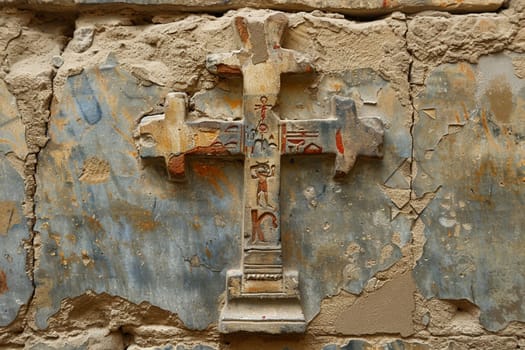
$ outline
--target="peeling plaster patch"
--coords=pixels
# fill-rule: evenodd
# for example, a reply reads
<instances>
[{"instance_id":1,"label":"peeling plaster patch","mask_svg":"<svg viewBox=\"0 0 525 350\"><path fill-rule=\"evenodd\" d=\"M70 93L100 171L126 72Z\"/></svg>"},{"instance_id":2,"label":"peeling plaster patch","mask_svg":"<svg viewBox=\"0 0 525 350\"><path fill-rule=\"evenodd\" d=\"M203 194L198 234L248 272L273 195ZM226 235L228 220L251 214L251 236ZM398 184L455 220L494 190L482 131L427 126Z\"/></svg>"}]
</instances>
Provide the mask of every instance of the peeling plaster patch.
<instances>
[{"instance_id":1,"label":"peeling plaster patch","mask_svg":"<svg viewBox=\"0 0 525 350\"><path fill-rule=\"evenodd\" d=\"M522 166L525 153L523 138L525 131L521 110L525 104L525 81L518 79L514 73L511 58L500 54L481 58L478 65L455 64L439 66L428 78L426 90L416 98L415 104L419 111L432 107L436 110L436 119L420 117L414 127L414 145L417 174L414 180L414 193L420 194L438 187L435 197L421 214L426 240L422 257L418 260L414 275L419 289L426 298L463 299L470 301L480 309L480 321L485 328L492 331L501 330L512 320L525 321L524 299L522 291L525 287L525 276L515 271L523 271L525 244L521 233L525 221L520 209L524 206L523 185L524 172ZM450 126L462 125L450 134ZM432 157L426 156L432 150Z\"/></svg>"},{"instance_id":2,"label":"peeling plaster patch","mask_svg":"<svg viewBox=\"0 0 525 350\"><path fill-rule=\"evenodd\" d=\"M443 226L447 228L450 228L456 226L457 223L455 219L451 218L441 217L439 219L439 223Z\"/></svg>"},{"instance_id":3,"label":"peeling plaster patch","mask_svg":"<svg viewBox=\"0 0 525 350\"><path fill-rule=\"evenodd\" d=\"M132 74L140 80L143 85L148 86L152 84L155 84L159 86L163 86L167 85L167 73L169 69L164 63L156 61L146 61L144 62L137 63L132 64L130 70Z\"/></svg>"},{"instance_id":4,"label":"peeling plaster patch","mask_svg":"<svg viewBox=\"0 0 525 350\"><path fill-rule=\"evenodd\" d=\"M213 89L197 92L191 99L190 104L198 116L205 116L209 118L215 118L225 120L240 120L242 117L242 83L241 79L228 79L228 83L225 81L220 81Z\"/></svg>"},{"instance_id":5,"label":"peeling plaster patch","mask_svg":"<svg viewBox=\"0 0 525 350\"><path fill-rule=\"evenodd\" d=\"M424 109L422 110L426 116L434 120L436 119L436 109L434 108L427 108L429 109Z\"/></svg>"},{"instance_id":6,"label":"peeling plaster patch","mask_svg":"<svg viewBox=\"0 0 525 350\"><path fill-rule=\"evenodd\" d=\"M19 115L15 97L9 92L5 83L1 78L0 81L0 153L6 154L13 151L19 159L25 159L28 153L27 146L25 140L25 128Z\"/></svg>"},{"instance_id":7,"label":"peeling plaster patch","mask_svg":"<svg viewBox=\"0 0 525 350\"><path fill-rule=\"evenodd\" d=\"M39 341L38 339L35 344L31 341L27 342L25 349L32 350L89 350L93 349L97 350L102 349L124 349L124 340L122 334L119 332L111 332L107 329L99 328L89 329L77 333L79 334L70 334L66 337L56 337L59 338L55 340Z\"/></svg>"},{"instance_id":8,"label":"peeling plaster patch","mask_svg":"<svg viewBox=\"0 0 525 350\"><path fill-rule=\"evenodd\" d=\"M485 93L485 98L489 101L490 105L490 109L493 111L494 115L499 122L504 123L508 122L512 111L513 103L512 98L512 94L510 86L504 77L499 77L491 81L489 87Z\"/></svg>"},{"instance_id":9,"label":"peeling plaster patch","mask_svg":"<svg viewBox=\"0 0 525 350\"><path fill-rule=\"evenodd\" d=\"M494 104L495 110L491 109L494 114L500 113L499 108L502 107L509 114L511 113L505 109L514 106L516 96L525 85L525 81L517 76L512 63L512 57L504 54L496 54L483 57L479 60L478 66L472 66L476 73L476 78L478 85L475 91L478 104L486 105L487 96L490 100L487 102ZM503 98L510 102L510 106L504 106L500 105L496 98L491 99L491 96L498 96ZM498 119L501 122L508 121L508 118L503 118L502 120ZM514 57L520 57L515 54Z\"/></svg>"},{"instance_id":10,"label":"peeling plaster patch","mask_svg":"<svg viewBox=\"0 0 525 350\"><path fill-rule=\"evenodd\" d=\"M405 190L410 189L411 175L411 162L409 158L403 159L399 166L390 174L388 176L385 180L383 184L385 188Z\"/></svg>"},{"instance_id":11,"label":"peeling plaster patch","mask_svg":"<svg viewBox=\"0 0 525 350\"><path fill-rule=\"evenodd\" d=\"M396 205L391 208L391 220L395 220L398 215L402 214L402 215L412 219L417 219L421 214L430 202L434 199L436 194L439 190L439 188L433 192L425 193L420 197L414 197L416 196L411 190L397 189L381 186L382 192Z\"/></svg>"},{"instance_id":12,"label":"peeling plaster patch","mask_svg":"<svg viewBox=\"0 0 525 350\"><path fill-rule=\"evenodd\" d=\"M95 28L91 26L84 27L80 27L75 30L73 38L69 44L69 48L75 52L81 53L87 50L91 45L93 41L95 30Z\"/></svg>"},{"instance_id":13,"label":"peeling plaster patch","mask_svg":"<svg viewBox=\"0 0 525 350\"><path fill-rule=\"evenodd\" d=\"M486 332L479 321L480 311L478 307L468 301L463 299L457 300L447 300L433 299L425 303L424 309L426 312L422 319L422 323L426 323L427 328L430 333L436 336L443 335L458 334L462 334L474 336L478 336L482 335Z\"/></svg>"},{"instance_id":14,"label":"peeling plaster patch","mask_svg":"<svg viewBox=\"0 0 525 350\"><path fill-rule=\"evenodd\" d=\"M481 57L502 51L511 43L517 28L510 16L502 16L498 14L489 14L483 15L469 14L462 16L436 16L429 14L421 14L408 21L407 41L408 47L413 56L413 82L418 85L416 89L423 89L427 73L442 63L465 62L476 63ZM499 72L498 68L494 72Z\"/></svg>"},{"instance_id":15,"label":"peeling plaster patch","mask_svg":"<svg viewBox=\"0 0 525 350\"><path fill-rule=\"evenodd\" d=\"M94 157L89 157L84 163L79 179L80 181L92 184L102 183L107 181L110 175L110 165L108 161Z\"/></svg>"},{"instance_id":16,"label":"peeling plaster patch","mask_svg":"<svg viewBox=\"0 0 525 350\"><path fill-rule=\"evenodd\" d=\"M525 57L522 56L524 55L511 55L514 69L516 76L521 79L525 79ZM525 29L524 27L523 33L525 34Z\"/></svg>"},{"instance_id":17,"label":"peeling plaster patch","mask_svg":"<svg viewBox=\"0 0 525 350\"><path fill-rule=\"evenodd\" d=\"M380 333L398 333L405 337L413 334L414 330L412 319L412 314L415 309L414 294L416 290L414 281L410 273L406 273L386 283L379 289L372 293L361 296L349 309L344 311L339 317L335 323L336 331L343 334L360 335Z\"/></svg>"},{"instance_id":18,"label":"peeling plaster patch","mask_svg":"<svg viewBox=\"0 0 525 350\"><path fill-rule=\"evenodd\" d=\"M410 200L411 189L407 189L391 188L385 186L381 186L381 189L383 193L389 197L389 198L395 205L398 209L402 209Z\"/></svg>"}]
</instances>

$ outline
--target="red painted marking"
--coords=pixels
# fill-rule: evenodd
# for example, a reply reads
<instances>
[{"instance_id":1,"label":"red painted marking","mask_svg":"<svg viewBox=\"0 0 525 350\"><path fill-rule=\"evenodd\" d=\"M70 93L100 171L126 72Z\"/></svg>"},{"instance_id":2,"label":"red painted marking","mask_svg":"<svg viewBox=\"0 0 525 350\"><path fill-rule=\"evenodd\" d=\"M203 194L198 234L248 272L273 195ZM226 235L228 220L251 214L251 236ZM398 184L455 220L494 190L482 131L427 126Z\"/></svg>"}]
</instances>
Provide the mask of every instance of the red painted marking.
<instances>
[{"instance_id":1,"label":"red painted marking","mask_svg":"<svg viewBox=\"0 0 525 350\"><path fill-rule=\"evenodd\" d=\"M235 21L235 25L239 35L242 42L245 43L247 42L249 38L249 34L247 29L247 25L245 19L241 17L236 17L234 21Z\"/></svg>"},{"instance_id":2,"label":"red painted marking","mask_svg":"<svg viewBox=\"0 0 525 350\"><path fill-rule=\"evenodd\" d=\"M264 133L268 130L268 126L266 124L262 123L259 126L259 132L260 130L263 134Z\"/></svg>"},{"instance_id":3,"label":"red painted marking","mask_svg":"<svg viewBox=\"0 0 525 350\"><path fill-rule=\"evenodd\" d=\"M313 143L310 143L304 148L303 153L306 154L317 154L322 153L322 147L317 145Z\"/></svg>"},{"instance_id":4,"label":"red painted marking","mask_svg":"<svg viewBox=\"0 0 525 350\"><path fill-rule=\"evenodd\" d=\"M289 139L288 137L288 142L292 144L297 145L304 144L305 142L305 140L303 139Z\"/></svg>"},{"instance_id":5,"label":"red painted marking","mask_svg":"<svg viewBox=\"0 0 525 350\"><path fill-rule=\"evenodd\" d=\"M209 156L213 155L220 156L225 156L230 154L230 152L224 145L219 142L215 142L209 146L199 146L192 149L182 154L174 155L169 158L168 165L168 170L171 175L175 178L182 179L185 175L185 155L204 155Z\"/></svg>"},{"instance_id":6,"label":"red painted marking","mask_svg":"<svg viewBox=\"0 0 525 350\"><path fill-rule=\"evenodd\" d=\"M238 67L233 66L229 66L225 64L218 64L217 67L217 72L220 74L231 74L236 75L241 74L241 69Z\"/></svg>"},{"instance_id":7,"label":"red painted marking","mask_svg":"<svg viewBox=\"0 0 525 350\"><path fill-rule=\"evenodd\" d=\"M288 139L295 137L295 138L300 137L315 137L319 136L319 132L317 131L299 130L297 131L291 131L287 132L287 135L286 135Z\"/></svg>"},{"instance_id":8,"label":"red painted marking","mask_svg":"<svg viewBox=\"0 0 525 350\"><path fill-rule=\"evenodd\" d=\"M344 146L342 138L341 130L339 128L336 133L336 146L339 153L344 154Z\"/></svg>"}]
</instances>

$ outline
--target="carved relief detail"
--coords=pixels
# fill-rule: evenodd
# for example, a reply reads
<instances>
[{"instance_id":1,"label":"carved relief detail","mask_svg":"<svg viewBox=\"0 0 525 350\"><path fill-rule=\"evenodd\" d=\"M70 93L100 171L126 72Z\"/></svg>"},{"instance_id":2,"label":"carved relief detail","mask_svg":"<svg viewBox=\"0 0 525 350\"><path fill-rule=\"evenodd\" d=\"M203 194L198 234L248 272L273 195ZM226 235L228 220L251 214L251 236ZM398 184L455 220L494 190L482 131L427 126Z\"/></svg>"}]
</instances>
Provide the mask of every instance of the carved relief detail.
<instances>
[{"instance_id":1,"label":"carved relief detail","mask_svg":"<svg viewBox=\"0 0 525 350\"><path fill-rule=\"evenodd\" d=\"M210 72L226 76L243 75L243 120L230 122L210 120L186 121L186 94L173 92L166 97L166 114L146 117L139 124L139 148L141 157L160 157L164 159L171 179L182 179L185 173L185 159L186 155L227 156L244 156L243 254L240 269L228 271L226 303L219 320L220 332L251 331L276 333L287 332L304 332L306 324L299 297L298 275L296 271L284 269L281 244L280 221L280 163L282 154L335 154L335 173L339 176L348 173L359 155L380 157L383 138L383 126L378 118L358 119L354 102L350 98L334 97L331 116L327 119L303 120L299 121L282 119L271 109L276 105L280 86L281 73L308 73L313 71L310 59L301 53L280 47L282 35L287 26L287 17L283 14L273 14L263 18L235 18L232 25L242 48L233 52L209 55L205 63Z\"/></svg>"}]
</instances>

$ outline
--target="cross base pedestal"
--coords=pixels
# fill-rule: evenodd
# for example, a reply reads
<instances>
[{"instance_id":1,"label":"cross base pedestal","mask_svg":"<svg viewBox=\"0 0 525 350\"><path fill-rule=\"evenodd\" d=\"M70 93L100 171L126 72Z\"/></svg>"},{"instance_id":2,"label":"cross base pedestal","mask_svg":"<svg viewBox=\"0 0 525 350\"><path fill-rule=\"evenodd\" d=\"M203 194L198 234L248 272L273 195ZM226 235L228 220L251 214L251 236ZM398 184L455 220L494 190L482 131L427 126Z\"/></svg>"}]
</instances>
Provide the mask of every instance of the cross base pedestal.
<instances>
[{"instance_id":1,"label":"cross base pedestal","mask_svg":"<svg viewBox=\"0 0 525 350\"><path fill-rule=\"evenodd\" d=\"M231 333L243 331L248 332L261 332L274 334L287 333L303 333L306 328L306 322L300 301L298 290L298 275L296 271L284 271L280 289L274 288L275 281L256 281L263 286L267 282L275 292L260 292L250 293L242 292L242 284L250 281L243 280L243 273L239 270L229 270L227 278L227 299L219 320L219 332L224 333Z\"/></svg>"}]
</instances>

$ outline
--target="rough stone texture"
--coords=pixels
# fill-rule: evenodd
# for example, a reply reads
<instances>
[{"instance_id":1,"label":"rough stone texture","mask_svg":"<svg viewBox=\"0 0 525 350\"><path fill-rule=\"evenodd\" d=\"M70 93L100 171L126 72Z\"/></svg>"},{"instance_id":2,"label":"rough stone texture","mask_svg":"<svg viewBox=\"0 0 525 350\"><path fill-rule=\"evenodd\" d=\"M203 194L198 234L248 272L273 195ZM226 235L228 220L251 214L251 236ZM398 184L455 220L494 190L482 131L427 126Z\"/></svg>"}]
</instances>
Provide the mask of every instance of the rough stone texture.
<instances>
[{"instance_id":1,"label":"rough stone texture","mask_svg":"<svg viewBox=\"0 0 525 350\"><path fill-rule=\"evenodd\" d=\"M68 338L44 341L39 340L34 343L32 342L25 343L25 349L32 350L96 350L119 349L123 349L124 347L123 336L119 333L111 333L106 329L98 329L90 329L79 334L72 334L67 337Z\"/></svg>"},{"instance_id":2,"label":"rough stone texture","mask_svg":"<svg viewBox=\"0 0 525 350\"><path fill-rule=\"evenodd\" d=\"M128 349L133 350L215 350L214 348L209 346L200 344L198 345L193 346L189 345L180 345L174 346L170 344L166 344L168 345L164 345L155 347L151 347L145 348L131 345Z\"/></svg>"},{"instance_id":3,"label":"rough stone texture","mask_svg":"<svg viewBox=\"0 0 525 350\"><path fill-rule=\"evenodd\" d=\"M365 0L350 1L338 0L323 1L313 0L267 0L263 1L247 0L232 0L228 1L206 0L193 0L189 1L179 0L127 0L123 1L105 0L0 0L0 5L30 7L28 8L45 9L56 8L69 9L73 8L78 9L92 5L102 5L123 4L145 7L152 9L165 9L183 11L223 11L245 7L260 8L266 8L278 10L295 11L304 10L308 11L317 10L337 12L358 16L375 16L397 11L412 12L428 10L458 12L495 11L504 5L504 0Z\"/></svg>"},{"instance_id":4,"label":"rough stone texture","mask_svg":"<svg viewBox=\"0 0 525 350\"><path fill-rule=\"evenodd\" d=\"M306 120L330 115L330 101L335 94L354 99L359 117L379 116L385 124L384 157L381 162L360 159L344 179L333 180L334 158L282 157L281 208L284 267L299 271L301 299L308 325L305 335L218 334L218 316L224 301L226 270L239 267L243 168L238 160L188 158L187 182L169 182L163 162L139 159L137 125L143 116L164 113L167 92L185 92L189 97L189 118L242 119L242 80L215 77L205 69L207 54L232 51L238 47L230 24L234 16L267 16L271 11L240 10L223 13L227 5L207 5L195 13L181 13L176 5L134 6L27 2L26 7L45 11L2 9L0 15L0 174L0 349L9 349L313 349L516 349L525 347L523 215L524 153L525 1L512 0L496 13L452 14L448 12L496 10L502 2L440 1L405 1L315 3L338 13L293 12L313 9L306 3L286 3L289 23L281 46L309 54L317 71L311 77L283 75L275 113L288 119ZM352 22L342 14L366 16L362 22ZM258 5L275 9L285 5L273 1ZM370 18L401 9L379 20Z\"/></svg>"},{"instance_id":5,"label":"rough stone texture","mask_svg":"<svg viewBox=\"0 0 525 350\"><path fill-rule=\"evenodd\" d=\"M328 345L322 348L325 350L425 350L429 349L428 345L417 343L406 342L401 340L398 340L384 344L378 345L373 345L365 341L359 340L352 340L344 345L340 346L333 344Z\"/></svg>"}]
</instances>

